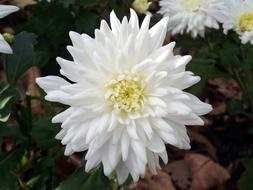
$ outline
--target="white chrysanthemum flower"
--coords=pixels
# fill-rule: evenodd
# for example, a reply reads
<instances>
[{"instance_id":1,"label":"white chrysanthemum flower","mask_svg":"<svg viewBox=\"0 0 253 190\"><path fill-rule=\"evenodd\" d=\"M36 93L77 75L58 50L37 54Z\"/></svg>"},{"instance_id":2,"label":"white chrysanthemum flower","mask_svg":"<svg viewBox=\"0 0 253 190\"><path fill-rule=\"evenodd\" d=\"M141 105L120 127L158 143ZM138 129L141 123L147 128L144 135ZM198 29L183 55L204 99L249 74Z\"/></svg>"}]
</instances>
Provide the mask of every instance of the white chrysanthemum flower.
<instances>
[{"instance_id":1,"label":"white chrysanthemum flower","mask_svg":"<svg viewBox=\"0 0 253 190\"><path fill-rule=\"evenodd\" d=\"M103 19L101 22L100 29L96 30L94 39L85 34L70 32L70 37L74 46L67 46L68 50L73 57L73 61L56 58L61 68L60 73L68 78L71 82L56 76L41 77L36 80L39 86L44 89L47 94L44 98L49 101L58 102L71 106L67 110L54 117L52 121L56 123L62 123L62 129L56 138L61 139L62 144L66 145L65 156L76 152L88 150L86 156L86 171L90 170L102 162L105 176L109 174L116 169L119 183L123 183L130 172L134 181L138 180L140 176L144 176L147 164L154 174L159 166L159 156L165 163L168 161L165 145L167 143L183 149L190 149L189 138L186 131L185 125L203 125L203 121L199 116L207 113L212 109L210 105L202 102L196 97L182 90L198 82L200 78L185 70L185 66L190 60L192 56L173 56L174 43L162 46L166 34L168 19L164 18L149 30L150 16L146 16L140 28L135 11L131 10L131 16L129 22L125 16L121 23L113 11L110 15L111 29Z\"/></svg>"},{"instance_id":2,"label":"white chrysanthemum flower","mask_svg":"<svg viewBox=\"0 0 253 190\"><path fill-rule=\"evenodd\" d=\"M0 19L5 17L6 16L7 16L12 13L18 11L19 9L18 7L10 5L0 5ZM5 41L4 37L0 34L0 52L2 53L11 54L12 52L12 50L9 44Z\"/></svg>"},{"instance_id":3,"label":"white chrysanthemum flower","mask_svg":"<svg viewBox=\"0 0 253 190\"><path fill-rule=\"evenodd\" d=\"M161 0L159 4L160 4L161 8L158 12L165 16L169 16L170 18L168 26L168 31L172 33L172 35L180 33L180 34L187 33L191 33L192 37L197 37L197 35L204 37L206 27L210 28L219 29L218 19L216 16L220 11L223 8L224 4L222 1L218 0Z\"/></svg>"},{"instance_id":4,"label":"white chrysanthemum flower","mask_svg":"<svg viewBox=\"0 0 253 190\"><path fill-rule=\"evenodd\" d=\"M226 8L222 12L226 12L226 16L222 21L223 23L224 33L227 34L228 30L232 30L231 29L235 30L238 34L243 44L245 44L249 42L253 45L253 1L251 0L224 0L225 3L226 1Z\"/></svg>"}]
</instances>

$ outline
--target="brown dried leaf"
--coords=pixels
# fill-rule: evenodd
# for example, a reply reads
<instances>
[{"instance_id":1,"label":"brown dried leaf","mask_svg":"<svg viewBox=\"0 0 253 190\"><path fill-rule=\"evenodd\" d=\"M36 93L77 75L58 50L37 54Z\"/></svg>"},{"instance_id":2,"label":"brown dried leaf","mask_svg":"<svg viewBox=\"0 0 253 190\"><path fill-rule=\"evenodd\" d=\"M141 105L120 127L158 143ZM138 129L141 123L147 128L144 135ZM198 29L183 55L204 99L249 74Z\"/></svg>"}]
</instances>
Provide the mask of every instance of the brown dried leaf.
<instances>
[{"instance_id":1,"label":"brown dried leaf","mask_svg":"<svg viewBox=\"0 0 253 190\"><path fill-rule=\"evenodd\" d=\"M7 81L5 72L3 71L4 70L0 71L0 84L3 84L7 82L5 81Z\"/></svg>"},{"instance_id":2,"label":"brown dried leaf","mask_svg":"<svg viewBox=\"0 0 253 190\"><path fill-rule=\"evenodd\" d=\"M165 166L164 166L162 170L171 176L171 178L176 187L177 187L181 190L187 190L190 188L191 184L191 173L190 169L185 160L178 160L180 161L175 161L170 163Z\"/></svg>"},{"instance_id":3,"label":"brown dried leaf","mask_svg":"<svg viewBox=\"0 0 253 190\"><path fill-rule=\"evenodd\" d=\"M208 85L213 87L222 95L226 98L231 99L241 99L242 93L239 84L234 80L230 80L227 82L226 82L222 79L215 79L213 80L208 80Z\"/></svg>"},{"instance_id":4,"label":"brown dried leaf","mask_svg":"<svg viewBox=\"0 0 253 190\"><path fill-rule=\"evenodd\" d=\"M69 161L74 165L79 168L80 166L81 168L82 163L82 159L84 155L83 156L83 152L78 152L80 153L75 153L70 156L69 157Z\"/></svg>"},{"instance_id":5,"label":"brown dried leaf","mask_svg":"<svg viewBox=\"0 0 253 190\"><path fill-rule=\"evenodd\" d=\"M148 11L149 11L154 14L155 13L159 10L159 1L157 0L153 0L150 5Z\"/></svg>"},{"instance_id":6,"label":"brown dried leaf","mask_svg":"<svg viewBox=\"0 0 253 190\"><path fill-rule=\"evenodd\" d=\"M173 184L169 175L162 171L158 171L158 174L156 175L152 175L152 174L148 169L147 172L144 178L139 180L137 183L132 184L129 188L132 190L176 190L176 189Z\"/></svg>"},{"instance_id":7,"label":"brown dried leaf","mask_svg":"<svg viewBox=\"0 0 253 190\"><path fill-rule=\"evenodd\" d=\"M76 168L70 160L57 160L56 163L56 175L61 177L63 178L67 178L71 176L74 172Z\"/></svg>"},{"instance_id":8,"label":"brown dried leaf","mask_svg":"<svg viewBox=\"0 0 253 190\"><path fill-rule=\"evenodd\" d=\"M204 146L204 148L206 151L212 158L217 159L216 149L212 143L203 135L197 131L191 128L187 128L189 129L187 131L189 136L191 140L191 142L194 142Z\"/></svg>"},{"instance_id":9,"label":"brown dried leaf","mask_svg":"<svg viewBox=\"0 0 253 190\"><path fill-rule=\"evenodd\" d=\"M38 3L34 0L16 0L16 3L18 7L20 7L24 8L25 6L32 5Z\"/></svg>"},{"instance_id":10,"label":"brown dried leaf","mask_svg":"<svg viewBox=\"0 0 253 190\"><path fill-rule=\"evenodd\" d=\"M38 68L34 66L27 70L20 80L19 83L21 94L22 94L24 98L27 94L33 97L38 97L40 96L40 92L37 85L36 84L35 79L40 76L40 72ZM43 115L43 110L41 102L38 100L32 100L31 104L32 110L36 115L41 116Z\"/></svg>"},{"instance_id":11,"label":"brown dried leaf","mask_svg":"<svg viewBox=\"0 0 253 190\"><path fill-rule=\"evenodd\" d=\"M230 177L230 175L227 170L207 157L203 155L195 153L192 153L185 156L185 160L188 164L192 173L192 181L191 190L207 190L217 186L219 186L225 183Z\"/></svg>"},{"instance_id":12,"label":"brown dried leaf","mask_svg":"<svg viewBox=\"0 0 253 190\"><path fill-rule=\"evenodd\" d=\"M216 116L221 115L226 113L226 105L224 101L216 101L218 102L214 102L213 105L212 103L213 109L209 114L209 115L214 116Z\"/></svg>"},{"instance_id":13,"label":"brown dried leaf","mask_svg":"<svg viewBox=\"0 0 253 190\"><path fill-rule=\"evenodd\" d=\"M169 44L171 41L171 35L167 34L164 41L164 45L167 44Z\"/></svg>"},{"instance_id":14,"label":"brown dried leaf","mask_svg":"<svg viewBox=\"0 0 253 190\"><path fill-rule=\"evenodd\" d=\"M14 4L16 2L13 0L0 0L0 4Z\"/></svg>"}]
</instances>

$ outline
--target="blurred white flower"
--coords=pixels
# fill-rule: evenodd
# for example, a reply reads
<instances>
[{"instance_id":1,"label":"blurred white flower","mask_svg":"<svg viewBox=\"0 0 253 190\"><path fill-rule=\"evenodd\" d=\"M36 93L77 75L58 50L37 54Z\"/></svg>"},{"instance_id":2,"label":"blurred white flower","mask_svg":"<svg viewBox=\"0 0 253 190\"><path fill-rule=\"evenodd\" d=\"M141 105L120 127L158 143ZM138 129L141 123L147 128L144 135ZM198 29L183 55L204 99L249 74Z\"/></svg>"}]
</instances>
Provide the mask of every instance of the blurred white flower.
<instances>
[{"instance_id":1,"label":"blurred white flower","mask_svg":"<svg viewBox=\"0 0 253 190\"><path fill-rule=\"evenodd\" d=\"M27 6L37 4L38 2L42 2L44 0L17 0L15 1L17 5L17 6L23 8ZM47 0L48 3L52 2L50 1L52 0Z\"/></svg>"},{"instance_id":2,"label":"blurred white flower","mask_svg":"<svg viewBox=\"0 0 253 190\"><path fill-rule=\"evenodd\" d=\"M217 29L219 28L218 19L216 16L218 13L223 14L219 11L224 7L223 1L217 0L161 0L159 4L160 4L161 8L158 12L165 16L169 16L170 18L168 26L168 31L172 33L172 35L180 33L180 34L187 33L191 33L192 37L194 38L198 36L204 37L206 28L212 28Z\"/></svg>"},{"instance_id":3,"label":"blurred white flower","mask_svg":"<svg viewBox=\"0 0 253 190\"><path fill-rule=\"evenodd\" d=\"M10 5L0 5L0 19L5 17L6 16L7 16L12 13L18 11L19 9L18 7ZM9 44L5 41L4 37L0 34L0 52L2 53L11 54L12 52L12 50Z\"/></svg>"},{"instance_id":4,"label":"blurred white flower","mask_svg":"<svg viewBox=\"0 0 253 190\"><path fill-rule=\"evenodd\" d=\"M245 44L249 41L252 45L253 43L253 1L251 0L224 0L225 3L226 1L226 6L223 10L223 12L226 12L226 17L222 20L223 24L224 32L226 35L228 31L232 29L237 32L240 38L242 43Z\"/></svg>"},{"instance_id":5,"label":"blurred white flower","mask_svg":"<svg viewBox=\"0 0 253 190\"><path fill-rule=\"evenodd\" d=\"M38 3L34 0L16 0L17 6L19 7L23 7L21 8L28 6L28 5L32 5Z\"/></svg>"},{"instance_id":6,"label":"blurred white flower","mask_svg":"<svg viewBox=\"0 0 253 190\"><path fill-rule=\"evenodd\" d=\"M186 64L191 60L191 56L173 56L174 42L162 47L167 29L168 18L164 18L149 30L150 15L146 16L140 28L138 18L132 9L129 21L125 16L121 23L112 11L110 15L111 29L103 19L99 29L95 30L95 40L85 34L70 32L70 37L74 46L67 46L68 50L73 58L73 62L58 57L57 60L61 68L60 73L70 80L68 81L58 76L49 76L36 79L37 83L47 94L44 98L49 101L58 102L70 106L67 110L57 115L51 121L55 123L62 123L62 129L56 137L66 146L65 155L69 155L75 152L88 150L86 156L86 171L90 170L102 162L105 176L109 174L116 169L119 184L123 183L130 173L134 181L138 180L140 176L144 176L147 164L154 174L159 166L159 156L166 164L168 160L165 143L184 149L190 149L190 141L186 131L185 125L203 125L203 120L198 116L208 113L212 109L210 105L202 102L196 97L183 91L200 80L199 76L194 76L192 72L185 71Z\"/></svg>"},{"instance_id":7,"label":"blurred white flower","mask_svg":"<svg viewBox=\"0 0 253 190\"><path fill-rule=\"evenodd\" d=\"M132 4L133 9L137 12L141 14L143 14L148 13L148 9L150 4L152 3L147 1L149 0L134 0L134 2Z\"/></svg>"}]
</instances>

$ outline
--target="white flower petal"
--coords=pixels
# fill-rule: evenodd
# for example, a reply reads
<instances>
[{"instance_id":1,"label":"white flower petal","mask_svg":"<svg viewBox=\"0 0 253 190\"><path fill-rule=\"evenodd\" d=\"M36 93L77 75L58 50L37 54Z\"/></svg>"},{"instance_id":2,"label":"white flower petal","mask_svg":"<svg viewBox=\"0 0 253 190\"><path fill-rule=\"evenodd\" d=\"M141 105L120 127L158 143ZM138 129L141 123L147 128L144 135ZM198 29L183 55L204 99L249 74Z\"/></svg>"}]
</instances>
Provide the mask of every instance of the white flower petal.
<instances>
[{"instance_id":1,"label":"white flower petal","mask_svg":"<svg viewBox=\"0 0 253 190\"><path fill-rule=\"evenodd\" d=\"M156 49L162 46L162 45L164 41L164 39L166 35L167 30L167 26L169 19L168 17L165 17L149 30L151 38L151 40L153 44L153 48Z\"/></svg>"},{"instance_id":2,"label":"white flower petal","mask_svg":"<svg viewBox=\"0 0 253 190\"><path fill-rule=\"evenodd\" d=\"M128 156L130 141L128 134L125 132L122 134L121 143L122 159L124 161L126 161L128 157Z\"/></svg>"},{"instance_id":3,"label":"white flower petal","mask_svg":"<svg viewBox=\"0 0 253 190\"><path fill-rule=\"evenodd\" d=\"M8 54L12 54L13 52L10 46L5 40L1 34L0 35L0 52L3 53Z\"/></svg>"},{"instance_id":4,"label":"white flower petal","mask_svg":"<svg viewBox=\"0 0 253 190\"><path fill-rule=\"evenodd\" d=\"M128 170L124 164L125 163L119 163L118 167L116 169L117 177L119 185L123 184L126 180L129 174Z\"/></svg>"},{"instance_id":5,"label":"white flower petal","mask_svg":"<svg viewBox=\"0 0 253 190\"><path fill-rule=\"evenodd\" d=\"M146 119L138 119L137 121L137 125L143 129L143 130L146 134L150 141L152 139L153 135L153 131L149 121Z\"/></svg>"},{"instance_id":6,"label":"white flower petal","mask_svg":"<svg viewBox=\"0 0 253 190\"><path fill-rule=\"evenodd\" d=\"M70 85L70 83L63 79L63 78L55 76L46 76L48 77L44 77L36 78L36 82L44 91L48 93L48 92L53 91L58 91L59 87L67 85Z\"/></svg>"},{"instance_id":7,"label":"white flower petal","mask_svg":"<svg viewBox=\"0 0 253 190\"><path fill-rule=\"evenodd\" d=\"M149 150L155 153L159 153L164 151L165 150L165 146L164 143L159 136L160 135L158 135L155 133L154 133L151 139L147 141L147 146Z\"/></svg>"},{"instance_id":8,"label":"white flower petal","mask_svg":"<svg viewBox=\"0 0 253 190\"><path fill-rule=\"evenodd\" d=\"M146 150L143 144L142 143L142 142L136 140L132 140L131 142L131 146L136 155L138 155L138 156L142 161L146 163L147 161Z\"/></svg>"},{"instance_id":9,"label":"white flower petal","mask_svg":"<svg viewBox=\"0 0 253 190\"><path fill-rule=\"evenodd\" d=\"M5 17L14 12L18 11L20 9L18 7L10 5L0 5L0 19Z\"/></svg>"},{"instance_id":10,"label":"white flower petal","mask_svg":"<svg viewBox=\"0 0 253 190\"><path fill-rule=\"evenodd\" d=\"M181 34L190 32L193 38L197 37L197 34L204 38L205 28L211 28L218 29L219 27L218 22L223 14L220 13L217 17L217 13L221 12L220 10L226 6L223 1L216 0L196 1L169 0L162 0L158 2L161 8L160 7L159 13L165 16L171 17L168 22L168 31L173 34Z\"/></svg>"},{"instance_id":11,"label":"white flower petal","mask_svg":"<svg viewBox=\"0 0 253 190\"><path fill-rule=\"evenodd\" d=\"M127 125L126 128L129 136L133 139L139 139L139 138L136 131L136 126L134 125Z\"/></svg>"}]
</instances>

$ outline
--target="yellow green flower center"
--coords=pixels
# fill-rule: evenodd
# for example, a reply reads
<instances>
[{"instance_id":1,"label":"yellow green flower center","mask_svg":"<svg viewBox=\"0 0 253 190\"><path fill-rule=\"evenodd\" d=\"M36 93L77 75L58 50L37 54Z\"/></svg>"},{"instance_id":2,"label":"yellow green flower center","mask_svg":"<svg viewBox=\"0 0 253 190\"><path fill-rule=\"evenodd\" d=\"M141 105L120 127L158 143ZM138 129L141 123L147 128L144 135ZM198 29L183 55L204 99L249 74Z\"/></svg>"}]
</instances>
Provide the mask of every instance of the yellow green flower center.
<instances>
[{"instance_id":1,"label":"yellow green flower center","mask_svg":"<svg viewBox=\"0 0 253 190\"><path fill-rule=\"evenodd\" d=\"M239 24L240 30L243 32L247 31L251 31L253 28L253 12L248 12L244 14L240 17Z\"/></svg>"},{"instance_id":2,"label":"yellow green flower center","mask_svg":"<svg viewBox=\"0 0 253 190\"><path fill-rule=\"evenodd\" d=\"M183 7L187 10L191 12L194 12L199 11L200 6L200 2L204 0L180 0L181 3Z\"/></svg>"},{"instance_id":3,"label":"yellow green flower center","mask_svg":"<svg viewBox=\"0 0 253 190\"><path fill-rule=\"evenodd\" d=\"M115 108L125 112L136 112L141 110L143 106L144 92L139 78L135 76L128 75L122 74L117 77L117 78L110 81L105 86L107 90L105 97L113 106Z\"/></svg>"}]
</instances>

